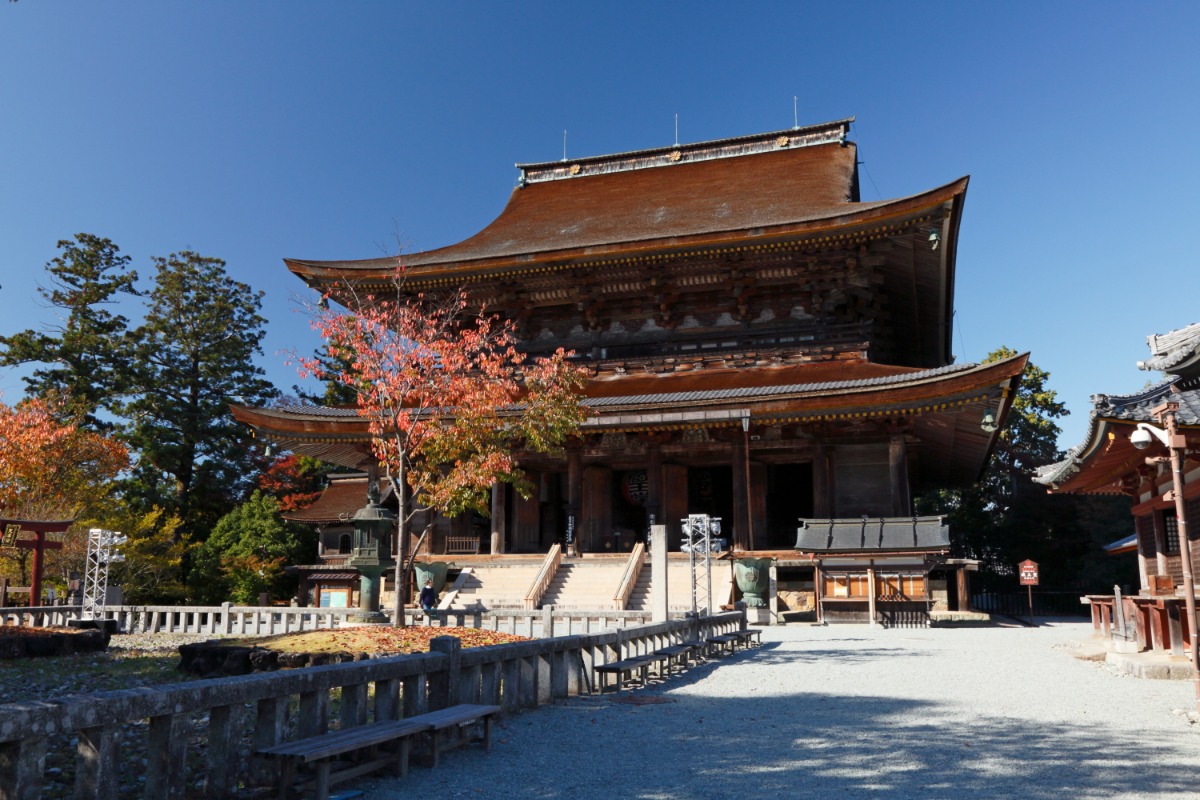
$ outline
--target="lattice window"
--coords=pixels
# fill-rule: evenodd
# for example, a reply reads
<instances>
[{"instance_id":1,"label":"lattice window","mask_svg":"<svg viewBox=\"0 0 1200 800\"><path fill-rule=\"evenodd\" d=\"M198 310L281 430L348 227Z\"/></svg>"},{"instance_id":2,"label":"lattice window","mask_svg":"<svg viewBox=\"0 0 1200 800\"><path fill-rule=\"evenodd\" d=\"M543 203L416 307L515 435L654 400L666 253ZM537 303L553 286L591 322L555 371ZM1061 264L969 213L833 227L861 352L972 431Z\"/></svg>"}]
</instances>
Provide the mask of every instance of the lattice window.
<instances>
[{"instance_id":1,"label":"lattice window","mask_svg":"<svg viewBox=\"0 0 1200 800\"><path fill-rule=\"evenodd\" d=\"M842 598L860 597L865 599L868 595L868 583L866 574L846 573L824 573L823 592L825 597Z\"/></svg>"},{"instance_id":2,"label":"lattice window","mask_svg":"<svg viewBox=\"0 0 1200 800\"><path fill-rule=\"evenodd\" d=\"M878 574L876 579L878 595L896 598L920 598L925 596L925 577L923 573L893 573L891 574Z\"/></svg>"},{"instance_id":3,"label":"lattice window","mask_svg":"<svg viewBox=\"0 0 1200 800\"><path fill-rule=\"evenodd\" d=\"M1164 511L1162 517L1165 536L1165 552L1169 555L1176 555L1180 553L1180 543L1178 527L1178 521L1174 510Z\"/></svg>"}]
</instances>

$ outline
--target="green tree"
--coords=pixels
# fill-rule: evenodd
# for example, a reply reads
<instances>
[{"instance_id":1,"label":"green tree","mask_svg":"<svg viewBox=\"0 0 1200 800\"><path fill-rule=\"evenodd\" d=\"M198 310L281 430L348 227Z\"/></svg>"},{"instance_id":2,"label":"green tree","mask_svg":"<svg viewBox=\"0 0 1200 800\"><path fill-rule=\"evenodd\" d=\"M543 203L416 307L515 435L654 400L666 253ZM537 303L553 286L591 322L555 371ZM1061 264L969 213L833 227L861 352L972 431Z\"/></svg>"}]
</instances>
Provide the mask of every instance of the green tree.
<instances>
[{"instance_id":1,"label":"green tree","mask_svg":"<svg viewBox=\"0 0 1200 800\"><path fill-rule=\"evenodd\" d=\"M228 277L223 260L186 251L155 259L156 273L144 324L130 335L134 343L129 398L120 410L127 422L122 433L137 455L128 490L143 511L158 506L184 520L181 532L201 540L214 523L245 495L256 454L250 431L236 423L227 409L231 401L261 405L277 394L253 360L260 354L264 320L260 313L262 293Z\"/></svg>"},{"instance_id":2,"label":"green tree","mask_svg":"<svg viewBox=\"0 0 1200 800\"><path fill-rule=\"evenodd\" d=\"M981 480L968 488L934 492L916 499L919 513L946 513L956 556L978 559L983 563L979 583L986 588L1016 590L1015 567L1024 558L1039 562L1043 587L1067 589L1088 588L1100 577L1092 569L1103 566L1104 552L1091 533L1096 527L1096 514L1105 511L1100 507L1083 509L1090 499L1050 494L1032 481L1035 468L1060 459L1058 420L1069 413L1049 385L1050 373L1031 363L1025 367L1011 410ZM988 363L1017 355L1012 349L1000 348L983 359Z\"/></svg>"},{"instance_id":3,"label":"green tree","mask_svg":"<svg viewBox=\"0 0 1200 800\"><path fill-rule=\"evenodd\" d=\"M29 395L62 399L63 412L73 417L82 416L83 425L96 431L111 426L96 419L96 411L114 409L125 384L128 356L127 319L105 308L118 302L121 295L137 296L137 273L128 269L130 257L121 255L118 248L110 239L80 232L71 240L59 240L60 254L45 265L50 285L39 287L39 294L63 319L60 327L39 331L30 329L0 338L0 365L46 364L24 378Z\"/></svg>"},{"instance_id":4,"label":"green tree","mask_svg":"<svg viewBox=\"0 0 1200 800\"><path fill-rule=\"evenodd\" d=\"M315 535L310 529L286 521L281 517L278 501L256 489L247 501L220 519L205 542L197 548L189 581L193 602L213 604L228 601L243 604L256 604L260 593L267 592L275 599L291 597L295 590L295 578L282 571L286 565L312 562L316 557Z\"/></svg>"},{"instance_id":5,"label":"green tree","mask_svg":"<svg viewBox=\"0 0 1200 800\"><path fill-rule=\"evenodd\" d=\"M175 604L184 602L186 598L183 571L185 560L192 547L191 543L180 531L182 520L158 507L143 513L135 510L122 500L117 500L98 517L86 521L80 527L98 527L124 533L129 539L120 549L126 560L114 565L109 579L110 583L121 587L127 604Z\"/></svg>"}]
</instances>

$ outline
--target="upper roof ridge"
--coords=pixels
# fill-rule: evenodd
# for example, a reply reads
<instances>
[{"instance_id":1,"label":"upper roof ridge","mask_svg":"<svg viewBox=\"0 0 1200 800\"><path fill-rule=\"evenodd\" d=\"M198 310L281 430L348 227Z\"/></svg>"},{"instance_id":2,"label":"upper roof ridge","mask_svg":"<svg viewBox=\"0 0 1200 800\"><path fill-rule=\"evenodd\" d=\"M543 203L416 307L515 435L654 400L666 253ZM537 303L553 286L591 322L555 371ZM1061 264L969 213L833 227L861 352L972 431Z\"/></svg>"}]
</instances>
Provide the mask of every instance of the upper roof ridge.
<instances>
[{"instance_id":1,"label":"upper roof ridge","mask_svg":"<svg viewBox=\"0 0 1200 800\"><path fill-rule=\"evenodd\" d=\"M833 143L844 143L854 118L850 118L809 126L756 134L598 156L537 163L516 163L517 168L521 170L519 185L579 177L739 156L763 152Z\"/></svg>"},{"instance_id":2,"label":"upper roof ridge","mask_svg":"<svg viewBox=\"0 0 1200 800\"><path fill-rule=\"evenodd\" d=\"M1151 358L1136 363L1139 369L1160 371L1170 374L1195 373L1197 364L1200 360L1200 323L1193 324L1162 334L1151 335L1147 337L1147 344L1151 352Z\"/></svg>"}]
</instances>

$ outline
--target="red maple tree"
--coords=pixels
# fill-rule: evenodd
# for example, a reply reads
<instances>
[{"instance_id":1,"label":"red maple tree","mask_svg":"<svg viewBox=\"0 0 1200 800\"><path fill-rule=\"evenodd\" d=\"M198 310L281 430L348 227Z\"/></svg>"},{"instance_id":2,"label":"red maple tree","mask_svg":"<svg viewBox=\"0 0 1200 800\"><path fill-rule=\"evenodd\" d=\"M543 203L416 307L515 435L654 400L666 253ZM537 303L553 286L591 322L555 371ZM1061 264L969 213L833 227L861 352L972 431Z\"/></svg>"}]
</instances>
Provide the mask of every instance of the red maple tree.
<instances>
[{"instance_id":1,"label":"red maple tree","mask_svg":"<svg viewBox=\"0 0 1200 800\"><path fill-rule=\"evenodd\" d=\"M308 506L320 496L323 483L329 470L315 459L290 453L284 453L277 456L266 465L255 481L256 487L276 498L281 511L293 511Z\"/></svg>"},{"instance_id":2,"label":"red maple tree","mask_svg":"<svg viewBox=\"0 0 1200 800\"><path fill-rule=\"evenodd\" d=\"M400 559L397 564L396 623L403 626L403 587L407 586L406 554L410 523L415 515L433 508L450 517L471 510L488 516L490 489L495 482L509 482L525 497L531 488L515 457L519 449L548 453L560 448L586 418L580 395L587 373L569 361L572 354L560 348L550 357L529 359L517 350L514 323L471 306L465 290L436 297L404 291L404 268L397 270L392 294L358 297L351 287L342 287L336 297L355 310L349 313L317 308L312 324L326 340L326 358L299 358L302 376L336 380L355 391L360 414L369 420L374 454L403 494L399 521Z\"/></svg>"},{"instance_id":3,"label":"red maple tree","mask_svg":"<svg viewBox=\"0 0 1200 800\"><path fill-rule=\"evenodd\" d=\"M128 452L124 445L105 436L80 427L72 421L61 419L62 406L37 398L29 398L12 407L0 402L0 509L8 516L32 519L71 518L106 493L103 486L129 464Z\"/></svg>"}]
</instances>

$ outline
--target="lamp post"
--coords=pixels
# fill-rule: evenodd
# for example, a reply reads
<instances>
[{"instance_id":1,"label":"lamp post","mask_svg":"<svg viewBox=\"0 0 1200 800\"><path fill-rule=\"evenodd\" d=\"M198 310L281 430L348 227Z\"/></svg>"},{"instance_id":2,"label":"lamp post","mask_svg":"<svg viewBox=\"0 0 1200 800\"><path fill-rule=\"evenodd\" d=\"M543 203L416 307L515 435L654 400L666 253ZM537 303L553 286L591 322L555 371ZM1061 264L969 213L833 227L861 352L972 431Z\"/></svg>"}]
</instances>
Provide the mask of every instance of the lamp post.
<instances>
[{"instance_id":1,"label":"lamp post","mask_svg":"<svg viewBox=\"0 0 1200 800\"><path fill-rule=\"evenodd\" d=\"M354 527L354 542L351 557L344 563L360 572L360 592L359 613L353 618L356 622L376 624L387 622L387 617L380 609L380 599L383 573L395 564L389 557L391 552L390 534L395 524L395 515L381 506L377 481L373 475L369 482L368 504L357 511L352 519ZM397 594L401 595L401 586L397 584ZM399 613L403 614L402 604Z\"/></svg>"},{"instance_id":2,"label":"lamp post","mask_svg":"<svg viewBox=\"0 0 1200 800\"><path fill-rule=\"evenodd\" d=\"M1146 423L1139 423L1130 440L1140 450L1150 444L1150 435L1168 448L1172 472L1172 496L1174 501L1182 567L1183 584L1189 640L1189 658L1197 701L1197 708L1200 709L1200 663L1198 659L1197 620L1193 567L1184 498L1183 456L1186 449L1186 437L1178 432L1176 416L1179 406L1177 402L1167 401L1150 411L1164 428L1160 429Z\"/></svg>"}]
</instances>

